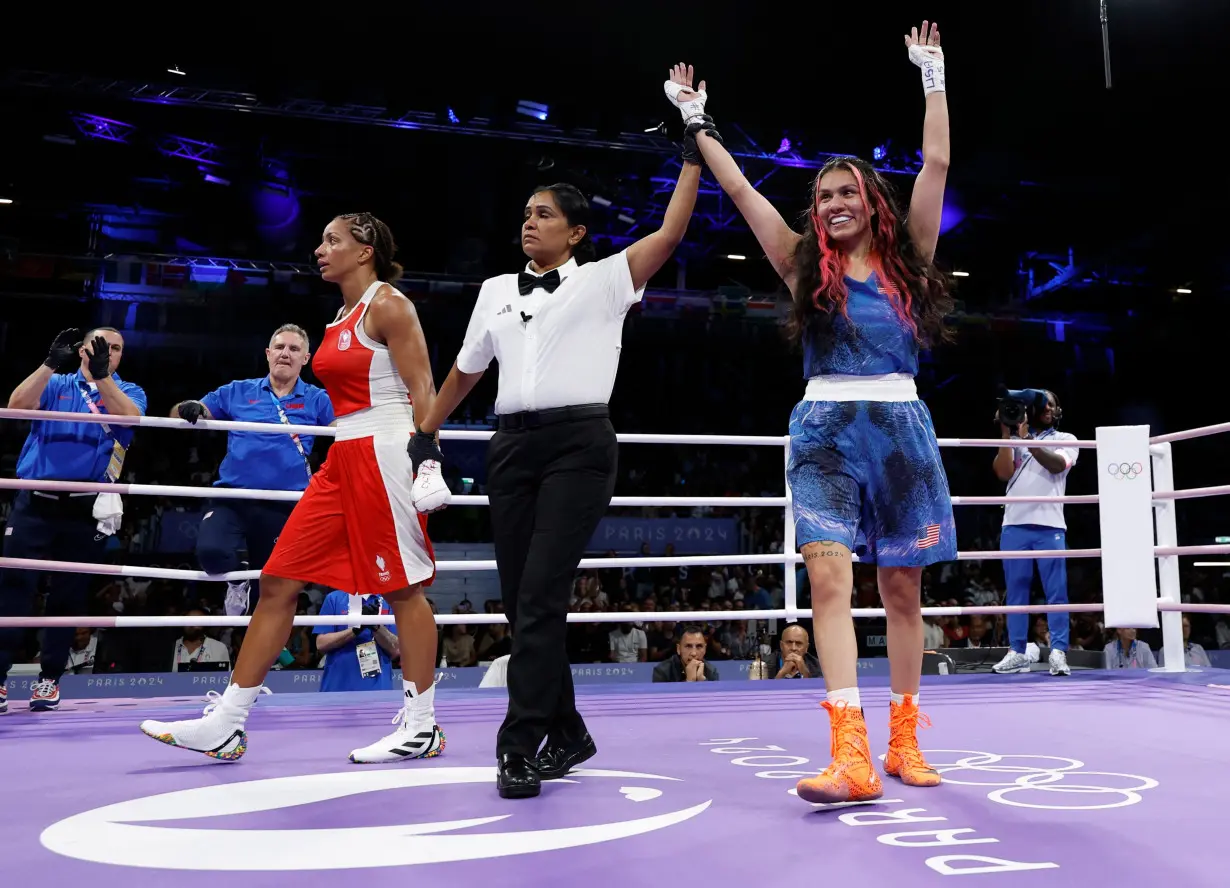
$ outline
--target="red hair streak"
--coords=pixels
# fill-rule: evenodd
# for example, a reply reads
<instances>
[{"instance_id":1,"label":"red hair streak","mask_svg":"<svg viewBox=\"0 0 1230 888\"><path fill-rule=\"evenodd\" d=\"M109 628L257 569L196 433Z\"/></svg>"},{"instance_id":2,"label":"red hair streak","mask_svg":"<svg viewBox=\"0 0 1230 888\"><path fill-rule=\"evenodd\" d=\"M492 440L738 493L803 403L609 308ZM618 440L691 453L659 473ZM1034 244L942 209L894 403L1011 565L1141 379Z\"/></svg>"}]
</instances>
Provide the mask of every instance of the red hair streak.
<instances>
[{"instance_id":1,"label":"red hair streak","mask_svg":"<svg viewBox=\"0 0 1230 888\"><path fill-rule=\"evenodd\" d=\"M913 316L911 291L904 283L910 277L901 256L896 234L897 220L883 196L874 190L869 201L865 180L858 166L842 164L856 179L864 211L871 218L874 213L871 231L870 264L895 312L916 337L919 331ZM822 312L840 311L848 320L848 290L844 281L849 258L836 247L821 222L819 214L819 177L815 188L816 198L810 213L811 222L816 233L820 257L819 262L820 282L812 296L813 307Z\"/></svg>"}]
</instances>

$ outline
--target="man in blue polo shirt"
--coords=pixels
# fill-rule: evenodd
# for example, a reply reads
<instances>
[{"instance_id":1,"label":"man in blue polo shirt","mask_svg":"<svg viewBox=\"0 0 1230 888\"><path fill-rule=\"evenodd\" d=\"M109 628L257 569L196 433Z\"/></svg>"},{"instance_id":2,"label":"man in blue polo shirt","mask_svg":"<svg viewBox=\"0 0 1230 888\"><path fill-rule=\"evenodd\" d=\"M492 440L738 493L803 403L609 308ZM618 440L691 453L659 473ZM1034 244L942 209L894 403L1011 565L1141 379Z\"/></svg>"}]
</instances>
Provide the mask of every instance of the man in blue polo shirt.
<instances>
[{"instance_id":1,"label":"man in blue polo shirt","mask_svg":"<svg viewBox=\"0 0 1230 888\"><path fill-rule=\"evenodd\" d=\"M314 627L318 652L325 654L320 690L324 692L366 690L388 690L392 688L392 658L398 655L398 643L395 625L354 626L323 626ZM359 614L368 616L385 615L392 613L386 601L378 595L357 596L336 589L326 596L319 612L321 616Z\"/></svg>"},{"instance_id":2,"label":"man in blue polo shirt","mask_svg":"<svg viewBox=\"0 0 1230 888\"><path fill-rule=\"evenodd\" d=\"M78 330L64 330L54 339L44 364L17 386L7 402L10 409L35 409L71 414L145 415L148 400L142 388L121 380L117 373L125 343L119 331L105 327L92 330L83 338ZM97 563L104 561L107 538L118 530L122 514L121 500L116 494L21 491L15 500L4 532L3 557ZM16 474L19 479L106 483L118 481L135 428L109 424L34 420L18 460ZM60 698L58 682L64 671L75 628L46 628L42 644L40 674L32 690L30 709L37 711L57 709ZM73 573L50 573L47 616L78 616L84 614L92 575ZM31 616L41 573L29 570L0 570L0 616ZM0 629L0 713L7 711L7 676L25 633L20 629ZM79 365L74 372L56 372L75 362Z\"/></svg>"},{"instance_id":3,"label":"man in blue polo shirt","mask_svg":"<svg viewBox=\"0 0 1230 888\"><path fill-rule=\"evenodd\" d=\"M232 381L197 400L181 402L172 407L171 414L194 424L201 418L232 421L328 426L335 422L333 407L324 389L303 382L299 375L310 359L308 334L299 326L287 323L276 330L266 351L269 373L267 377ZM247 552L246 563L261 568L268 559L295 502L229 499L209 500L198 533L196 553L203 570L214 575L240 570L245 564L240 558L241 549ZM309 458L314 442L314 436L249 432L229 432L227 454L221 465L215 487L299 491L306 489L312 473ZM228 615L242 615L249 611L249 581L229 582L225 608ZM259 588L251 605L253 610L259 597Z\"/></svg>"}]
</instances>

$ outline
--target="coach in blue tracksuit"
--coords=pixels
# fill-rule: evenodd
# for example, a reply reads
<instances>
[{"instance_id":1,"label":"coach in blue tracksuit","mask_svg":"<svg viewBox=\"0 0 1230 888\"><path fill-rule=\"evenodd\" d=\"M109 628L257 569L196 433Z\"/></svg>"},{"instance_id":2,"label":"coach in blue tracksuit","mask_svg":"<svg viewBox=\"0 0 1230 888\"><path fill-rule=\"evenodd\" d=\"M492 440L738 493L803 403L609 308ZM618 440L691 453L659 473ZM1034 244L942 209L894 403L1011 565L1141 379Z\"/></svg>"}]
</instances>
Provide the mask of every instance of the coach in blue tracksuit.
<instances>
[{"instance_id":1,"label":"coach in blue tracksuit","mask_svg":"<svg viewBox=\"0 0 1230 888\"><path fill-rule=\"evenodd\" d=\"M121 379L116 372L124 351L124 337L113 328L103 327L82 336L80 330L65 330L54 339L44 364L17 386L8 399L8 408L45 410L69 414L140 416L146 413L147 399L143 389ZM3 537L3 557L97 563L104 561L107 538L119 530L123 509L117 494L24 491L17 495ZM19 479L105 483L118 481L135 428L99 423L46 421L34 421L18 459L16 474ZM43 638L39 678L32 690L30 708L35 711L57 709L60 698L58 682L64 671L75 628L46 628ZM46 616L84 616L92 575L83 573L50 573ZM0 616L32 616L41 572L9 568L0 572ZM24 635L23 629L1 629L0 634L0 712L7 711L7 676ZM55 372L74 362L80 364L72 373Z\"/></svg>"},{"instance_id":2,"label":"coach in blue tracksuit","mask_svg":"<svg viewBox=\"0 0 1230 888\"><path fill-rule=\"evenodd\" d=\"M310 359L309 336L301 327L286 323L275 332L266 351L269 373L267 377L232 381L197 400L181 402L173 407L170 414L194 424L202 417L218 420L324 426L333 424L335 415L326 391L302 381L300 374ZM229 573L247 566L260 570L270 555L295 502L231 499L210 499L198 532L196 554L203 570L211 574ZM309 458L314 442L314 436L271 433L231 431L228 436L228 452L220 467L215 487L300 491L307 487L312 472ZM242 615L254 609L260 592L249 602L249 581L229 582L225 606L228 615ZM247 561L241 561L240 550L247 550Z\"/></svg>"}]
</instances>

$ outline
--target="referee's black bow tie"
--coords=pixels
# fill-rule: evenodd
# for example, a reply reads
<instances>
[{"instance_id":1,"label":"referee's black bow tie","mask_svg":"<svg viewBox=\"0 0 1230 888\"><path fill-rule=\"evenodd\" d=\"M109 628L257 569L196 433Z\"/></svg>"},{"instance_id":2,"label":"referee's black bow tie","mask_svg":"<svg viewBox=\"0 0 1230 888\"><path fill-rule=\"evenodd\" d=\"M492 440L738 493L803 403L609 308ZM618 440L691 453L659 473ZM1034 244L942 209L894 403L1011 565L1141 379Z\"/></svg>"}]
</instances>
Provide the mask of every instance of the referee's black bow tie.
<instances>
[{"instance_id":1,"label":"referee's black bow tie","mask_svg":"<svg viewBox=\"0 0 1230 888\"><path fill-rule=\"evenodd\" d=\"M552 293L560 286L561 281L558 269L554 269L539 277L523 271L518 274L518 287L520 295L528 295L535 287L542 286L548 293Z\"/></svg>"}]
</instances>

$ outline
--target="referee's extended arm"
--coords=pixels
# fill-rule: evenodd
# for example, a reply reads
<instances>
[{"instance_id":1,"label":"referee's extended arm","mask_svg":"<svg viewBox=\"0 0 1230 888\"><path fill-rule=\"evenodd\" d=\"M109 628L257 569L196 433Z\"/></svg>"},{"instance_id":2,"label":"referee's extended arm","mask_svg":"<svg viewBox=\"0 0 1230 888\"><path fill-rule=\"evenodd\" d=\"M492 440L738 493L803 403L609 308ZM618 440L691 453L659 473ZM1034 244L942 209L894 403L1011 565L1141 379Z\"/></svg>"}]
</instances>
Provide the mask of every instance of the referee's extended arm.
<instances>
[{"instance_id":1,"label":"referee's extended arm","mask_svg":"<svg viewBox=\"0 0 1230 888\"><path fill-rule=\"evenodd\" d=\"M483 372L473 373L464 373L454 364L435 398L432 409L425 414L418 424L418 429L428 434L435 434L440 427L457 407L468 395L483 375Z\"/></svg>"},{"instance_id":2,"label":"referee's extended arm","mask_svg":"<svg viewBox=\"0 0 1230 888\"><path fill-rule=\"evenodd\" d=\"M699 164L684 161L678 181L664 215L662 226L656 231L629 246L626 251L628 265L634 290L640 290L665 263L683 240L696 203L701 169Z\"/></svg>"}]
</instances>

